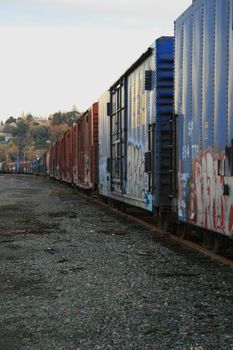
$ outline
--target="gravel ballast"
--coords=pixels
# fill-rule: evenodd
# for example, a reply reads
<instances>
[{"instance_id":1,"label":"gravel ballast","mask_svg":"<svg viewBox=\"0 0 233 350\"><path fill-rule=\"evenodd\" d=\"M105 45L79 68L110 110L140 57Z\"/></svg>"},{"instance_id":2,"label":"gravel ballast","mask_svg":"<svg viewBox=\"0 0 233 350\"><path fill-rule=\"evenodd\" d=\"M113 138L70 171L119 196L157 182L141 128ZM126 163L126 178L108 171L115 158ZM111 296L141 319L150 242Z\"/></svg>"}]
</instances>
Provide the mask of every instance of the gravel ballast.
<instances>
[{"instance_id":1,"label":"gravel ballast","mask_svg":"<svg viewBox=\"0 0 233 350\"><path fill-rule=\"evenodd\" d=\"M210 260L209 258L156 235L138 224L126 220L117 214L68 187L52 181L30 176L5 176L0 177L0 350L7 350L45 350L49 349L60 350L73 349L77 350L134 349L179 349L196 350L233 349L233 307L232 268Z\"/></svg>"}]
</instances>

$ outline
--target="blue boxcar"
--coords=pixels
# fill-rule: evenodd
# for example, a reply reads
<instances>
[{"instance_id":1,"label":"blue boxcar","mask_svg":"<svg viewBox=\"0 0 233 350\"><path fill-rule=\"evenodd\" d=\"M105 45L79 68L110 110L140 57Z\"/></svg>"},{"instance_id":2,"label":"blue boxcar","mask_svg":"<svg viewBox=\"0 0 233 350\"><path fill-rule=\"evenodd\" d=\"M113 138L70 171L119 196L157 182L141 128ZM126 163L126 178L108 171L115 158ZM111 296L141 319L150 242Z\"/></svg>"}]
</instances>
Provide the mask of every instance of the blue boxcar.
<instances>
[{"instance_id":1,"label":"blue boxcar","mask_svg":"<svg viewBox=\"0 0 233 350\"><path fill-rule=\"evenodd\" d=\"M158 207L158 212L171 207L169 195L169 121L172 115L173 105L174 37L161 37L152 44L149 48L111 87L99 100L99 191L101 195L135 206L151 211Z\"/></svg>"},{"instance_id":2,"label":"blue boxcar","mask_svg":"<svg viewBox=\"0 0 233 350\"><path fill-rule=\"evenodd\" d=\"M193 224L231 237L233 232L233 0L195 0L193 3L175 23L175 112L178 116L178 212L179 220Z\"/></svg>"}]
</instances>

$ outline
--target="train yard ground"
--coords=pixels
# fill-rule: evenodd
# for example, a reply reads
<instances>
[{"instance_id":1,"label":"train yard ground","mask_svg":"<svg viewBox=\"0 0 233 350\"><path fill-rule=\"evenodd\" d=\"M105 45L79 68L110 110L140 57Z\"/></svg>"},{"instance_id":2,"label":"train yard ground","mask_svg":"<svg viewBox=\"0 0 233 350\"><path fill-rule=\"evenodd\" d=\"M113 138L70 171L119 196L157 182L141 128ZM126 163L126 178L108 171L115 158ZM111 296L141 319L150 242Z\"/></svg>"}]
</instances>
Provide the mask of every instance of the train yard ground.
<instances>
[{"instance_id":1,"label":"train yard ground","mask_svg":"<svg viewBox=\"0 0 233 350\"><path fill-rule=\"evenodd\" d=\"M155 233L137 223L127 220L116 213L69 188L54 181L37 177L4 175L0 179L0 350L7 350L61 350L149 349L154 350L179 349L186 350L233 349L233 288L232 267L227 266Z\"/></svg>"}]
</instances>

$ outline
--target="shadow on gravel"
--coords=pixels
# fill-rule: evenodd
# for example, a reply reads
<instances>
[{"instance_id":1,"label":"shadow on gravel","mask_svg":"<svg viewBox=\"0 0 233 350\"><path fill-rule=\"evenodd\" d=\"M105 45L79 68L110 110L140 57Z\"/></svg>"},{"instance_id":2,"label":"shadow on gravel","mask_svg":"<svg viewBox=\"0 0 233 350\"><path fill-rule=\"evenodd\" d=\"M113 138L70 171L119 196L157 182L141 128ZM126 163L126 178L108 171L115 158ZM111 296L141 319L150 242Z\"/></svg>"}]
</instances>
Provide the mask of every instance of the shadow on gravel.
<instances>
[{"instance_id":1,"label":"shadow on gravel","mask_svg":"<svg viewBox=\"0 0 233 350\"><path fill-rule=\"evenodd\" d=\"M22 205L20 208L17 204L15 205L10 204L8 205L2 205L0 206L1 216L4 214L4 217L7 213L8 216L13 214L17 211L18 212L24 211L23 210Z\"/></svg>"},{"instance_id":2,"label":"shadow on gravel","mask_svg":"<svg viewBox=\"0 0 233 350\"><path fill-rule=\"evenodd\" d=\"M2 237L4 242L5 238L6 240L6 236L12 235L12 236L25 234L42 235L50 233L53 233L55 229L59 229L59 225L58 223L46 224L39 222L25 220L23 221L21 220L20 224L22 224L23 223L25 228L23 229L9 229L1 228L0 226L0 242L2 242Z\"/></svg>"},{"instance_id":3,"label":"shadow on gravel","mask_svg":"<svg viewBox=\"0 0 233 350\"><path fill-rule=\"evenodd\" d=\"M54 212L48 213L48 217L55 218L65 217L72 218L76 218L77 216L78 215L74 212L68 211L70 212L66 211L62 211L58 212Z\"/></svg>"},{"instance_id":4,"label":"shadow on gravel","mask_svg":"<svg viewBox=\"0 0 233 350\"><path fill-rule=\"evenodd\" d=\"M23 350L26 344L32 341L30 340L33 336L29 330L25 328L25 325L21 324L14 325L14 330L12 330L12 326L15 322L14 318L4 322L0 324L0 349L3 350Z\"/></svg>"},{"instance_id":5,"label":"shadow on gravel","mask_svg":"<svg viewBox=\"0 0 233 350\"><path fill-rule=\"evenodd\" d=\"M19 278L15 276L8 276L0 275L0 277L1 293L2 293L6 292L7 294L11 293L15 293L19 292L21 297L22 296L29 296L36 295L34 296L42 295L44 294L45 288L44 282L41 277L36 279L23 278ZM2 350L1 346L0 349Z\"/></svg>"},{"instance_id":6,"label":"shadow on gravel","mask_svg":"<svg viewBox=\"0 0 233 350\"><path fill-rule=\"evenodd\" d=\"M19 346L19 341L17 337L18 331L15 331L16 335L12 334L12 330L7 336L7 334L1 335L0 340L0 349L3 350L19 350L23 347L20 345Z\"/></svg>"}]
</instances>

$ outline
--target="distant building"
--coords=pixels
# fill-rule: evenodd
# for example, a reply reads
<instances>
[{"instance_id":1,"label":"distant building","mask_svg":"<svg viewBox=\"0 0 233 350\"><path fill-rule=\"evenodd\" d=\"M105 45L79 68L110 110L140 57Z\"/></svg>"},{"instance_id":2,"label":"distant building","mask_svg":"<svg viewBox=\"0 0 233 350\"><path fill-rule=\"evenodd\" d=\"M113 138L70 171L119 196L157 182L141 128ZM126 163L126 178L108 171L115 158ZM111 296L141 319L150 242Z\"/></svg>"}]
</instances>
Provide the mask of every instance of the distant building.
<instances>
[{"instance_id":1,"label":"distant building","mask_svg":"<svg viewBox=\"0 0 233 350\"><path fill-rule=\"evenodd\" d=\"M48 118L38 117L33 117L34 121L37 121L35 122L40 123L48 121Z\"/></svg>"}]
</instances>

